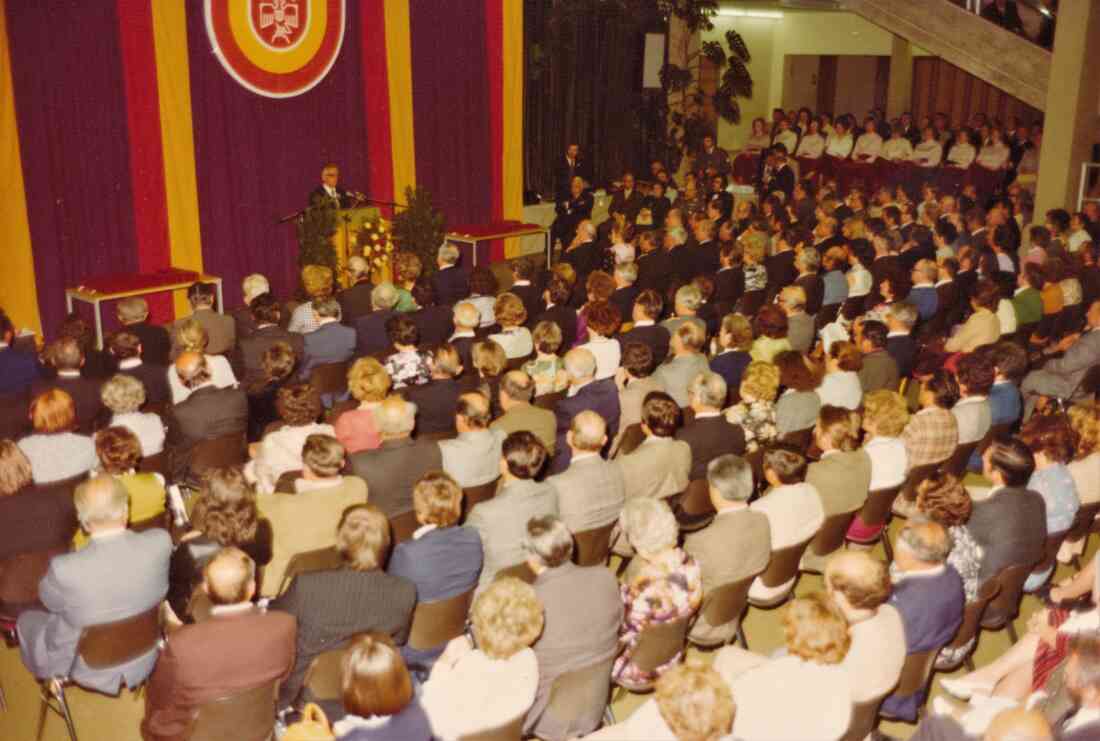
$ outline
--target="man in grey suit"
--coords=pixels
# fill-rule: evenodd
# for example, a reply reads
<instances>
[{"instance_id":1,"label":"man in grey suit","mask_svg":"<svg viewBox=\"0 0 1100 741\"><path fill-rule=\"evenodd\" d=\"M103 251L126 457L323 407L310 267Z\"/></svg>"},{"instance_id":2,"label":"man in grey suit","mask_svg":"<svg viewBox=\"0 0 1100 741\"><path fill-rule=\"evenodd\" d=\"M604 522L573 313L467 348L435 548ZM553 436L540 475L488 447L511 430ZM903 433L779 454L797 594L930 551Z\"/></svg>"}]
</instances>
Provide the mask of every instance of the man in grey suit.
<instances>
[{"instance_id":1,"label":"man in grey suit","mask_svg":"<svg viewBox=\"0 0 1100 741\"><path fill-rule=\"evenodd\" d=\"M481 587L492 581L498 571L523 563L526 557L523 545L527 522L531 517L558 514L557 493L552 483L535 481L547 458L546 448L531 432L521 431L510 434L503 442L500 466L501 481L495 497L474 506L467 518L466 525L475 529L481 537L484 553L484 561L479 582Z\"/></svg>"},{"instance_id":2,"label":"man in grey suit","mask_svg":"<svg viewBox=\"0 0 1100 741\"><path fill-rule=\"evenodd\" d=\"M304 342L302 333L291 333L281 327L282 309L280 302L270 293L264 293L254 298L247 308L256 327L248 336L239 338L235 354L234 370L242 380L242 386L247 389L261 382L265 376L262 361L265 353L271 346L280 341L288 343L300 359L304 350Z\"/></svg>"},{"instance_id":3,"label":"man in grey suit","mask_svg":"<svg viewBox=\"0 0 1100 741\"><path fill-rule=\"evenodd\" d=\"M461 487L466 488L491 483L499 476L501 446L505 436L502 431L490 429L491 415L489 399L477 391L462 394L459 398L454 422L459 435L454 439L438 442L444 471L453 477Z\"/></svg>"},{"instance_id":4,"label":"man in grey suit","mask_svg":"<svg viewBox=\"0 0 1100 741\"><path fill-rule=\"evenodd\" d=\"M754 492L751 464L738 456L727 454L712 460L706 469L711 501L717 512L714 521L704 529L690 534L685 538L684 549L700 565L705 599L720 587L754 577L767 567L771 554L770 524L766 516L748 509L748 501ZM739 623L736 619L723 625L709 625L701 607L699 617L693 625L690 635L692 642L704 646L722 645L736 633Z\"/></svg>"},{"instance_id":5,"label":"man in grey suit","mask_svg":"<svg viewBox=\"0 0 1100 741\"><path fill-rule=\"evenodd\" d=\"M565 439L572 452L569 469L546 479L557 490L559 513L563 522L575 534L605 526L617 519L625 501L625 486L621 469L613 463L603 459L600 454L607 441L606 423L598 413L587 409L575 416Z\"/></svg>"},{"instance_id":6,"label":"man in grey suit","mask_svg":"<svg viewBox=\"0 0 1100 741\"><path fill-rule=\"evenodd\" d=\"M81 484L75 491L74 502L79 521L90 536L90 543L82 550L55 557L39 586L40 599L47 611L31 610L23 613L18 620L21 655L27 668L37 677L69 676L81 686L109 694L117 694L122 683L134 688L143 682L152 670L158 655L156 648L122 665L103 669L89 669L76 655L78 641L84 627L117 621L137 615L157 605L166 596L168 585L168 567L172 546L169 534L160 528L138 533L127 530L129 499L127 492L115 478L103 475Z\"/></svg>"},{"instance_id":7,"label":"man in grey suit","mask_svg":"<svg viewBox=\"0 0 1100 741\"><path fill-rule=\"evenodd\" d=\"M236 341L236 324L232 316L220 314L214 308L216 289L213 284L195 283L188 290L187 295L192 308L191 316L176 321L171 332L173 343L173 358L183 350L176 343L176 329L189 319L194 319L205 329L208 337L207 354L221 354L232 350Z\"/></svg>"},{"instance_id":8,"label":"man in grey suit","mask_svg":"<svg viewBox=\"0 0 1100 741\"><path fill-rule=\"evenodd\" d=\"M521 370L514 370L506 373L498 390L500 407L503 412L489 427L494 430L499 430L506 435L513 431L526 430L533 432L547 447L550 454L554 453L556 423L554 414L551 410L538 407L531 404L535 390L535 383L527 373Z\"/></svg>"},{"instance_id":9,"label":"man in grey suit","mask_svg":"<svg viewBox=\"0 0 1100 741\"><path fill-rule=\"evenodd\" d=\"M311 371L316 366L347 361L355 353L357 338L355 329L340 324L341 310L338 300L331 298L312 301L313 309L319 328L304 335L304 356L301 361L299 374L302 379L308 379Z\"/></svg>"},{"instance_id":10,"label":"man in grey suit","mask_svg":"<svg viewBox=\"0 0 1100 741\"><path fill-rule=\"evenodd\" d=\"M573 563L573 533L555 516L543 516L530 519L526 524L525 546L528 566L535 575L534 589L544 607L544 627L541 636L533 646L539 665L539 682L536 696L525 723L525 735L534 735L546 741L562 741L588 734L600 725L604 708L601 702L594 703L585 713L580 709L569 717L554 717L547 712L551 687L555 679L565 673L604 662L610 679L611 663L617 651L618 633L623 611L617 580L604 566L579 567Z\"/></svg>"},{"instance_id":11,"label":"man in grey suit","mask_svg":"<svg viewBox=\"0 0 1100 741\"><path fill-rule=\"evenodd\" d=\"M791 285L783 288L779 295L779 304L787 316L788 322L788 339L793 350L803 353L808 353L812 346L815 335L814 318L806 312L806 292L801 286Z\"/></svg>"},{"instance_id":12,"label":"man in grey suit","mask_svg":"<svg viewBox=\"0 0 1100 741\"><path fill-rule=\"evenodd\" d=\"M1021 388L1025 401L1025 419L1030 417L1039 396L1048 396L1069 399L1078 388L1090 368L1100 363L1100 299L1090 305L1087 314L1087 325L1084 332L1071 334L1045 350L1044 354L1064 353L1061 357L1047 361L1042 368L1032 371L1024 378Z\"/></svg>"}]
</instances>

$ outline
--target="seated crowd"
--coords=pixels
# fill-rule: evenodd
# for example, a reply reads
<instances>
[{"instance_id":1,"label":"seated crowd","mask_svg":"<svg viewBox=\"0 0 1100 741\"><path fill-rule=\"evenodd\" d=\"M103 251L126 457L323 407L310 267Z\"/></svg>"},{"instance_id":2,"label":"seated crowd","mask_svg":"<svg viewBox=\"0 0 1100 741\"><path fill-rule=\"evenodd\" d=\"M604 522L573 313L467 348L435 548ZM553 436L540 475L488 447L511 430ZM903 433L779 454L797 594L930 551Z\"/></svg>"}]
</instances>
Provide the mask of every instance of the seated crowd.
<instances>
[{"instance_id":1,"label":"seated crowd","mask_svg":"<svg viewBox=\"0 0 1100 741\"><path fill-rule=\"evenodd\" d=\"M142 736L153 741L189 738L209 705L267 687L273 724L293 725L319 705L341 739L460 739L491 730L546 739L837 739L867 735L877 715L916 722L934 669L953 670L970 660L979 630L1012 622L1024 590L1050 599L1024 638L994 663L942 684L968 706L940 702L917 729L917 738L976 738L999 727L1045 729L1038 738L1085 739L1100 735L1100 643L1096 559L1051 589L1056 563L1078 562L1100 506L1100 410L1095 399L1100 352L1100 281L1093 215L1051 211L1021 251L1022 200L926 189L919 204L905 185L867 197L823 174L767 194L761 207L684 188L657 228L634 221L619 198L606 232L586 218L557 227L569 243L551 270L520 258L504 292L492 270L462 268L457 248L445 243L429 276L415 254L397 254L394 283L373 284L365 260L350 259L351 286L338 291L329 268L303 268L304 304L276 300L261 274L244 279L245 306L228 316L212 311L212 288L198 283L189 293L194 313L166 328L151 324L140 297L119 303L120 328L99 352L75 316L38 357L17 348L11 321L0 315L0 392L10 414L0 445L0 613L36 679L62 678L103 693L147 683ZM122 630L152 611L165 638L106 666L85 660L82 637L91 626ZM786 649L771 657L749 652L741 621L749 605L777 611ZM630 717L602 729L607 687L656 693ZM821 134L801 117L776 125L780 143ZM822 573L824 590L795 598L800 572ZM715 652L712 667L685 660L687 643ZM722 168L712 141L696 161Z\"/></svg>"}]
</instances>

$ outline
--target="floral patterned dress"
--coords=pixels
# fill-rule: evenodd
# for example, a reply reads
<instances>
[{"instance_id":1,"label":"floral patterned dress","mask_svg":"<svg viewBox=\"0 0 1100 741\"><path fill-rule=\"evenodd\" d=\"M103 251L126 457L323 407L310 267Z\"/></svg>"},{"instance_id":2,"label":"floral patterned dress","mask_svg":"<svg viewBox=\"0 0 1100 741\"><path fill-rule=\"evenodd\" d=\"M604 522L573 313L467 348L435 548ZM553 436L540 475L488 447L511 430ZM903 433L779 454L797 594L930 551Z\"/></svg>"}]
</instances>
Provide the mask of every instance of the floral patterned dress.
<instances>
[{"instance_id":1,"label":"floral patterned dress","mask_svg":"<svg viewBox=\"0 0 1100 741\"><path fill-rule=\"evenodd\" d=\"M431 374L426 355L414 350L407 350L394 353L388 357L384 365L385 369L390 376L395 390L409 386L426 384L431 380Z\"/></svg>"},{"instance_id":2,"label":"floral patterned dress","mask_svg":"<svg viewBox=\"0 0 1100 741\"><path fill-rule=\"evenodd\" d=\"M746 452L753 453L762 446L775 441L778 436L778 429L776 419L776 410L774 402L760 400L748 401L743 400L728 409L726 413L727 421L742 428L744 432L746 443Z\"/></svg>"},{"instance_id":3,"label":"floral patterned dress","mask_svg":"<svg viewBox=\"0 0 1100 741\"><path fill-rule=\"evenodd\" d=\"M536 359L524 364L523 369L533 380L536 386L535 396L563 391L568 384L567 380L558 378L558 372L564 369L564 362L559 356L539 354Z\"/></svg>"},{"instance_id":4,"label":"floral patterned dress","mask_svg":"<svg viewBox=\"0 0 1100 741\"><path fill-rule=\"evenodd\" d=\"M975 540L964 524L948 528L953 544L947 560L948 565L952 566L962 578L966 602L970 603L976 599L979 587L979 577L983 555L983 549ZM972 651L977 639L976 635L971 641L953 650L945 646L941 651L936 662L937 668L949 668L957 666Z\"/></svg>"},{"instance_id":5,"label":"floral patterned dress","mask_svg":"<svg viewBox=\"0 0 1100 741\"><path fill-rule=\"evenodd\" d=\"M633 664L631 658L641 632L651 625L674 621L692 615L700 606L703 594L700 567L694 559L681 549L676 548L671 556L655 562L646 562L630 582L621 586L621 595L624 605L624 616L619 639L622 650L614 665L613 676L616 682L626 687L644 687L650 684L666 670L680 662L683 651L678 652L670 661L650 673Z\"/></svg>"}]
</instances>

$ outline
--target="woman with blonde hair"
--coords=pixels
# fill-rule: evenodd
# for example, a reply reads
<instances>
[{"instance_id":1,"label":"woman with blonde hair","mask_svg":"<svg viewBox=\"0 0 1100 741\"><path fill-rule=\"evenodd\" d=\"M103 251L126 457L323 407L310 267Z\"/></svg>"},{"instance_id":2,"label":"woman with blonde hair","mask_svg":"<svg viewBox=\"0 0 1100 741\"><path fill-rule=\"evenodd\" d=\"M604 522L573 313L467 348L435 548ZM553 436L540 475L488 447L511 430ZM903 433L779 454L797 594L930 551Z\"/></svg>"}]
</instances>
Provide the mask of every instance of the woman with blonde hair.
<instances>
[{"instance_id":1,"label":"woman with blonde hair","mask_svg":"<svg viewBox=\"0 0 1100 741\"><path fill-rule=\"evenodd\" d=\"M377 448L382 443L373 412L386 398L391 388L391 379L382 364L375 358L367 356L359 359L349 368L347 376L349 390L358 405L339 414L334 423L335 436L344 446L349 455L358 452Z\"/></svg>"},{"instance_id":2,"label":"woman with blonde hair","mask_svg":"<svg viewBox=\"0 0 1100 741\"><path fill-rule=\"evenodd\" d=\"M69 394L59 389L53 389L37 395L30 403L30 417L33 433L21 439L17 444L30 462L35 484L46 484L71 478L91 471L97 464L94 443L89 436L77 434L78 425L75 403Z\"/></svg>"},{"instance_id":3,"label":"woman with blonde hair","mask_svg":"<svg viewBox=\"0 0 1100 741\"><path fill-rule=\"evenodd\" d=\"M507 366L507 356L501 345L490 339L476 342L471 346L471 359L478 376L478 390L490 400L492 417L497 418L502 412L499 405L499 386Z\"/></svg>"},{"instance_id":4,"label":"woman with blonde hair","mask_svg":"<svg viewBox=\"0 0 1100 741\"><path fill-rule=\"evenodd\" d=\"M393 311L400 313L414 311L419 307L412 294L412 290L422 273L423 267L421 259L415 254L410 252L399 252L394 259L394 284L397 291L398 299Z\"/></svg>"},{"instance_id":5,"label":"woman with blonde hair","mask_svg":"<svg viewBox=\"0 0 1100 741\"><path fill-rule=\"evenodd\" d=\"M209 341L206 329L196 319L190 318L177 325L175 332L175 346L181 352L195 352L203 355L211 376L211 383L218 388L236 387L238 382L228 358L223 355L213 355L205 353ZM189 397L192 391L184 386L174 365L168 369L168 381L173 404L179 404Z\"/></svg>"},{"instance_id":6,"label":"woman with blonde hair","mask_svg":"<svg viewBox=\"0 0 1100 741\"><path fill-rule=\"evenodd\" d=\"M146 400L146 392L143 383L136 377L126 374L117 374L104 383L100 390L101 399L105 407L111 411L113 415L110 421L111 426L120 426L130 429L140 441L142 457L152 456L162 452L165 438L165 426L159 415L149 412L140 411Z\"/></svg>"},{"instance_id":7,"label":"woman with blonde hair","mask_svg":"<svg viewBox=\"0 0 1100 741\"><path fill-rule=\"evenodd\" d=\"M742 428L745 436L747 453L753 453L763 446L772 443L778 436L775 402L780 384L780 374L778 368L770 363L755 361L748 365L744 372L740 386L740 401L725 411L727 421Z\"/></svg>"},{"instance_id":8,"label":"woman with blonde hair","mask_svg":"<svg viewBox=\"0 0 1100 741\"><path fill-rule=\"evenodd\" d=\"M512 576L491 581L477 596L470 611L471 632L451 641L433 668L430 677L423 687L421 701L437 737L451 739L473 735L502 726L526 714L534 700L538 684L538 661L531 646L542 632L544 618L542 605L533 587Z\"/></svg>"},{"instance_id":9,"label":"woman with blonde hair","mask_svg":"<svg viewBox=\"0 0 1100 741\"><path fill-rule=\"evenodd\" d=\"M531 333L527 328L523 326L527 319L527 311L521 299L515 293L505 292L497 297L494 304L494 315L501 328L500 332L489 335L489 339L497 343L503 348L508 359L523 358L528 357L534 349Z\"/></svg>"},{"instance_id":10,"label":"woman with blonde hair","mask_svg":"<svg viewBox=\"0 0 1100 741\"><path fill-rule=\"evenodd\" d=\"M318 320L313 309L314 303L332 297L334 290L334 277L332 269L326 266L316 265L305 265L300 272L302 288L309 300L295 308L291 316L287 329L292 332L305 333L313 331L318 328Z\"/></svg>"},{"instance_id":11,"label":"woman with blonde hair","mask_svg":"<svg viewBox=\"0 0 1100 741\"><path fill-rule=\"evenodd\" d=\"M388 739L401 739L405 741L429 741L432 737L432 729L416 694L416 687L399 650L390 636L379 632L369 632L354 637L344 652L341 664L342 702L321 702L329 720L334 722L333 729L340 741L384 741Z\"/></svg>"},{"instance_id":12,"label":"woman with blonde hair","mask_svg":"<svg viewBox=\"0 0 1100 741\"><path fill-rule=\"evenodd\" d=\"M1067 466L1075 485L1081 507L1100 502L1100 404L1093 402L1072 405L1067 411L1068 420L1076 439L1072 458ZM1059 560L1064 563L1083 553L1087 540L1087 536L1073 541L1066 540L1059 553Z\"/></svg>"}]
</instances>

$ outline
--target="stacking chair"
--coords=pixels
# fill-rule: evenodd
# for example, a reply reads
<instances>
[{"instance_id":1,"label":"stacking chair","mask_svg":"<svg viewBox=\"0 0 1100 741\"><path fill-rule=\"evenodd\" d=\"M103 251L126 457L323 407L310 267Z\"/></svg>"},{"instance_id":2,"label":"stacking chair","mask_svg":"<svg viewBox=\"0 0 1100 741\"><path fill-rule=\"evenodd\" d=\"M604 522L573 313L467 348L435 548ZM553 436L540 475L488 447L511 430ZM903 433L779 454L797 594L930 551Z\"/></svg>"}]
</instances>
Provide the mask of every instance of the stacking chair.
<instances>
[{"instance_id":1,"label":"stacking chair","mask_svg":"<svg viewBox=\"0 0 1100 741\"><path fill-rule=\"evenodd\" d=\"M965 475L968 463L973 453L980 447L984 450L984 444L989 432L987 436L978 441L958 445L953 453L942 466L945 471L950 473L961 479Z\"/></svg>"},{"instance_id":2,"label":"stacking chair","mask_svg":"<svg viewBox=\"0 0 1100 741\"><path fill-rule=\"evenodd\" d=\"M631 655L631 661L643 671L651 672L670 661L684 646L691 618L685 617L674 620L651 624L643 629ZM620 685L619 697L626 691L637 692L648 692L653 690L654 683L642 685Z\"/></svg>"},{"instance_id":3,"label":"stacking chair","mask_svg":"<svg viewBox=\"0 0 1100 741\"><path fill-rule=\"evenodd\" d=\"M343 566L343 558L334 545L320 549L296 553L289 560L280 586L279 593L283 593L296 576L303 573L318 571L338 569Z\"/></svg>"},{"instance_id":4,"label":"stacking chair","mask_svg":"<svg viewBox=\"0 0 1100 741\"><path fill-rule=\"evenodd\" d=\"M645 435L641 428L640 423L634 423L625 428L621 436L615 457L619 457L630 453L637 449L645 440Z\"/></svg>"},{"instance_id":5,"label":"stacking chair","mask_svg":"<svg viewBox=\"0 0 1100 741\"><path fill-rule=\"evenodd\" d=\"M735 631L725 643L739 641L743 648L748 649L741 621L748 606L748 591L754 580L755 574L739 581L725 584L713 590L705 596L698 615L706 620L708 625L716 627L736 622L737 626ZM705 644L690 638L690 633L688 640L701 647L710 648L720 644Z\"/></svg>"},{"instance_id":6,"label":"stacking chair","mask_svg":"<svg viewBox=\"0 0 1100 741\"><path fill-rule=\"evenodd\" d=\"M995 631L1007 628L1011 641L1015 643L1019 640L1012 621L1018 616L1024 582L1033 570L1032 564L1016 564L1002 570L991 580L999 586L993 599L987 604L987 608L980 622L981 629Z\"/></svg>"},{"instance_id":7,"label":"stacking chair","mask_svg":"<svg viewBox=\"0 0 1100 741\"><path fill-rule=\"evenodd\" d=\"M407 541L412 539L414 532L419 528L420 524L417 519L415 511L410 511L390 517L390 521L393 545Z\"/></svg>"},{"instance_id":8,"label":"stacking chair","mask_svg":"<svg viewBox=\"0 0 1100 741\"><path fill-rule=\"evenodd\" d=\"M848 541L862 545L871 546L881 538L888 561L893 559L892 547L889 539L888 528L891 517L893 504L901 490L901 485L893 487L871 491L859 515L861 522L870 527L881 526L880 532L874 537L868 540L864 540L848 537Z\"/></svg>"},{"instance_id":9,"label":"stacking chair","mask_svg":"<svg viewBox=\"0 0 1100 741\"><path fill-rule=\"evenodd\" d=\"M911 502L916 499L916 491L919 484L939 470L945 465L946 461L942 462L929 464L918 466L910 470L901 489L901 495L907 500Z\"/></svg>"},{"instance_id":10,"label":"stacking chair","mask_svg":"<svg viewBox=\"0 0 1100 741\"><path fill-rule=\"evenodd\" d=\"M274 731L278 681L272 681L259 686L203 704L198 709L188 741L224 741L228 739L269 739Z\"/></svg>"},{"instance_id":11,"label":"stacking chair","mask_svg":"<svg viewBox=\"0 0 1100 741\"><path fill-rule=\"evenodd\" d=\"M76 654L84 665L93 670L124 665L156 649L161 637L159 618L160 602L145 611L116 621L84 627L78 642ZM41 739L48 710L64 718L71 741L77 741L75 726L65 693L65 687L72 683L79 684L79 680L64 676L55 676L44 681L42 685L42 700L37 738Z\"/></svg>"},{"instance_id":12,"label":"stacking chair","mask_svg":"<svg viewBox=\"0 0 1100 741\"><path fill-rule=\"evenodd\" d=\"M773 550L768 566L759 576L763 586L770 588L776 588L796 578L800 572L799 566L804 553L812 540L812 538L779 550ZM783 604L793 592L798 582L794 581L788 591L776 597L766 601L749 598L749 604L758 608L769 609Z\"/></svg>"},{"instance_id":13,"label":"stacking chair","mask_svg":"<svg viewBox=\"0 0 1100 741\"><path fill-rule=\"evenodd\" d=\"M414 610L407 644L410 648L420 651L425 651L440 647L462 634L473 595L473 589L461 594L442 600L431 602L418 602Z\"/></svg>"},{"instance_id":14,"label":"stacking chair","mask_svg":"<svg viewBox=\"0 0 1100 741\"><path fill-rule=\"evenodd\" d=\"M610 552L610 537L616 523L612 521L604 526L576 533L574 537L575 542L574 561L579 566L606 565Z\"/></svg>"},{"instance_id":15,"label":"stacking chair","mask_svg":"<svg viewBox=\"0 0 1100 741\"><path fill-rule=\"evenodd\" d=\"M813 427L805 429L789 432L782 436L779 442L784 445L792 447L800 451L806 451L813 440Z\"/></svg>"},{"instance_id":16,"label":"stacking chair","mask_svg":"<svg viewBox=\"0 0 1100 741\"><path fill-rule=\"evenodd\" d=\"M903 665L899 681L897 686L892 694L904 698L923 692L927 696L926 691L932 675L936 658L939 652L939 648L907 655ZM906 718L897 718L880 710L880 716L889 720L898 720L912 722Z\"/></svg>"},{"instance_id":17,"label":"stacking chair","mask_svg":"<svg viewBox=\"0 0 1100 741\"><path fill-rule=\"evenodd\" d=\"M350 362L343 362L327 363L313 367L310 372L309 383L323 398L327 395L342 395L347 389L347 374Z\"/></svg>"},{"instance_id":18,"label":"stacking chair","mask_svg":"<svg viewBox=\"0 0 1100 741\"><path fill-rule=\"evenodd\" d=\"M502 569L496 573L493 580L497 580L510 577L516 578L526 583L530 584L534 582L535 576L526 562L524 562Z\"/></svg>"},{"instance_id":19,"label":"stacking chair","mask_svg":"<svg viewBox=\"0 0 1100 741\"><path fill-rule=\"evenodd\" d=\"M553 411L557 403L567 396L565 391L550 393L535 397L532 404L537 407Z\"/></svg>"},{"instance_id":20,"label":"stacking chair","mask_svg":"<svg viewBox=\"0 0 1100 741\"><path fill-rule=\"evenodd\" d=\"M464 515L467 517L477 503L491 499L495 496L498 480L494 480L488 483L476 486L468 487L463 489L464 499Z\"/></svg>"},{"instance_id":21,"label":"stacking chair","mask_svg":"<svg viewBox=\"0 0 1100 741\"><path fill-rule=\"evenodd\" d=\"M342 682L342 669L341 664L344 652L343 647L323 652L312 660L304 678L304 685L313 701L333 700L340 701L343 695Z\"/></svg>"},{"instance_id":22,"label":"stacking chair","mask_svg":"<svg viewBox=\"0 0 1100 741\"><path fill-rule=\"evenodd\" d=\"M576 738L586 735L599 728L609 697L610 678L614 660L608 659L558 676L552 682L547 706L539 721L560 729L562 738Z\"/></svg>"},{"instance_id":23,"label":"stacking chair","mask_svg":"<svg viewBox=\"0 0 1100 741\"><path fill-rule=\"evenodd\" d=\"M995 580L991 580L980 586L978 593L973 601L966 603L963 620L955 636L945 649L954 650L965 645L975 638L979 632L982 618L987 606L1000 589L1000 584ZM968 671L974 671L972 656L973 650L961 661L967 665ZM957 664L952 668L943 667L947 672L957 668Z\"/></svg>"},{"instance_id":24,"label":"stacking chair","mask_svg":"<svg viewBox=\"0 0 1100 741\"><path fill-rule=\"evenodd\" d=\"M1088 539L1094 531L1096 517L1100 512L1100 502L1086 505L1080 507L1070 528L1067 532L1065 540L1071 542L1084 539L1082 551L1087 551ZM1074 555L1072 562L1076 569L1080 569L1080 555Z\"/></svg>"},{"instance_id":25,"label":"stacking chair","mask_svg":"<svg viewBox=\"0 0 1100 741\"><path fill-rule=\"evenodd\" d=\"M167 466L166 455L163 451L154 455L144 457L139 463L138 468L139 472L145 473L149 472L158 473L166 477L167 473Z\"/></svg>"},{"instance_id":26,"label":"stacking chair","mask_svg":"<svg viewBox=\"0 0 1100 741\"><path fill-rule=\"evenodd\" d=\"M227 435L201 441L193 447L190 467L190 471L193 477L200 477L208 471L217 468L231 467L243 463L247 460L245 433L232 433Z\"/></svg>"},{"instance_id":27,"label":"stacking chair","mask_svg":"<svg viewBox=\"0 0 1100 741\"><path fill-rule=\"evenodd\" d=\"M856 510L848 513L841 513L827 517L818 534L811 541L807 550L806 556L811 558L811 564L801 566L803 571L818 573L823 559L838 550L843 546L847 532L856 514Z\"/></svg>"},{"instance_id":28,"label":"stacking chair","mask_svg":"<svg viewBox=\"0 0 1100 741\"><path fill-rule=\"evenodd\" d=\"M687 489L681 494L673 509L682 532L690 532L698 530L710 524L716 514L710 498L708 481L704 479L696 479L689 482Z\"/></svg>"}]
</instances>

